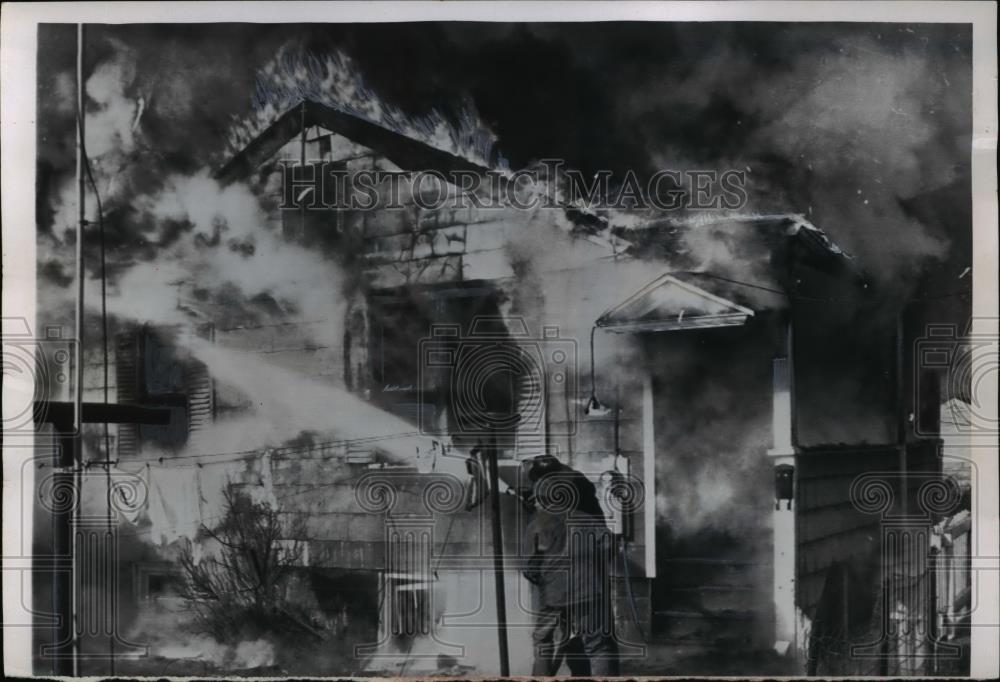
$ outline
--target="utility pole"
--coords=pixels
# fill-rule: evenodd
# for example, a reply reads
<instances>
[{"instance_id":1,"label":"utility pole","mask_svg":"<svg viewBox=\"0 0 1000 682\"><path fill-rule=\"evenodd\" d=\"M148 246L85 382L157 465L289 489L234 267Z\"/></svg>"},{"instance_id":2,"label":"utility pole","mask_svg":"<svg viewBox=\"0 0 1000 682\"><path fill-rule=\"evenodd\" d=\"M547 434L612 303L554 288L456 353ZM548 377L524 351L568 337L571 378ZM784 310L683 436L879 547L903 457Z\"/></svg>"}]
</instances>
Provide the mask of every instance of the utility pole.
<instances>
[{"instance_id":1,"label":"utility pole","mask_svg":"<svg viewBox=\"0 0 1000 682\"><path fill-rule=\"evenodd\" d=\"M53 674L60 677L78 675L77 665L80 632L74 620L74 567L79 558L73 552L77 526L74 522L74 504L78 505L79 497L71 486L79 482L74 460L75 449L79 447L78 414L81 419L79 424L133 424L170 425L170 409L130 405L95 403L47 401L36 401L34 410L36 429L47 423L58 440L54 464L55 471L51 495L53 541L55 557L53 579L53 611L58 615L54 629L54 643L43 650L43 656L51 656L53 661ZM110 607L114 610L116 602L111 600Z\"/></svg>"},{"instance_id":2,"label":"utility pole","mask_svg":"<svg viewBox=\"0 0 1000 682\"><path fill-rule=\"evenodd\" d=\"M54 470L51 496L54 567L52 578L53 611L56 615L53 630L53 643L42 651L43 656L52 656L52 674L59 677L76 676L76 636L73 601L74 594L73 519L73 505L76 500L76 479L74 450L78 440L72 435L75 421L75 404L67 403L70 420L55 428L58 440L53 463Z\"/></svg>"},{"instance_id":3,"label":"utility pole","mask_svg":"<svg viewBox=\"0 0 1000 682\"><path fill-rule=\"evenodd\" d=\"M85 195L84 138L85 133L83 64L84 60L84 29L82 24L77 24L76 76L77 88L76 113L76 168L78 212L75 234L76 285L75 318L76 341L73 351L73 379L71 413L58 424L53 420L58 441L53 463L53 484L51 493L53 554L57 563L52 586L53 610L56 615L52 644L42 651L53 658L53 673L58 676L79 676L79 623L78 610L79 600L78 563L76 553L76 521L82 499L81 491L83 403L83 325L84 281L83 242L86 217ZM47 401L43 414L59 403Z\"/></svg>"},{"instance_id":4,"label":"utility pole","mask_svg":"<svg viewBox=\"0 0 1000 682\"><path fill-rule=\"evenodd\" d=\"M71 453L63 453L62 466L71 466L72 496L72 506L68 513L60 517L59 522L68 526L57 533L56 537L63 545L55 549L58 556L68 556L71 565L68 586L62 584L62 595L59 606L67 610L59 612L60 620L68 624L68 628L63 628L63 636L69 634L70 675L79 676L79 633L81 625L78 612L80 601L79 568L76 553L75 533L82 500L82 456L84 321L84 288L85 276L83 243L86 220L84 149L85 140L84 27L81 22L77 27L77 44L76 67L77 95L76 109L77 119L76 174L78 197L78 218L76 228L76 255L77 293L75 311L75 324L76 334L75 355L74 418Z\"/></svg>"},{"instance_id":5,"label":"utility pole","mask_svg":"<svg viewBox=\"0 0 1000 682\"><path fill-rule=\"evenodd\" d=\"M491 496L491 518L493 549L493 557L498 636L500 676L509 677L509 661L507 628L502 529L500 511L500 500L498 466L498 457L499 451L497 435L494 430L487 446L483 448L483 455L487 459Z\"/></svg>"},{"instance_id":6,"label":"utility pole","mask_svg":"<svg viewBox=\"0 0 1000 682\"><path fill-rule=\"evenodd\" d=\"M76 64L77 96L76 107L78 219L76 229L76 255L77 291L75 312L76 340L73 356L73 401L61 402L49 399L36 402L34 412L36 430L47 422L58 441L53 463L54 470L51 497L54 568L52 589L53 611L56 615L52 644L43 648L43 656L51 655L53 663L52 671L55 676L80 676L80 641L85 626L81 615L81 551L86 552L86 548L78 547L82 496L82 430L85 423L103 424L105 429L109 524L111 519L110 449L107 428L110 423L165 425L170 424L170 411L166 409L108 403L107 329L104 285L102 281L102 319L104 342L104 403L83 403L84 311L84 287L85 275L83 243L86 220L86 182L89 175L85 150L85 32L83 24L78 24ZM115 584L106 579L106 603L110 605L110 642L111 666L114 671L116 607ZM102 274L104 278L103 224L101 228ZM108 538L112 536L110 524Z\"/></svg>"}]
</instances>

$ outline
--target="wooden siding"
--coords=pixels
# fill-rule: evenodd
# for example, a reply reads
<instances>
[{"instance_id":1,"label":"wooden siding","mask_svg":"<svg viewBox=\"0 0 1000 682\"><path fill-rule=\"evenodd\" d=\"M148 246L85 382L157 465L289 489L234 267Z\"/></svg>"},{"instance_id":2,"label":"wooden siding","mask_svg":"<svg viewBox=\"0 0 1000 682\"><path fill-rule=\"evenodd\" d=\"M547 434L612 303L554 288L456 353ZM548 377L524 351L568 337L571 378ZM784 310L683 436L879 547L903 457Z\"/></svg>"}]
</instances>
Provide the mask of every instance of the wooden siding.
<instances>
[{"instance_id":1,"label":"wooden siding","mask_svg":"<svg viewBox=\"0 0 1000 682\"><path fill-rule=\"evenodd\" d=\"M920 505L919 489L939 472L938 441L931 440L908 444L905 477L898 445L818 448L806 450L798 457L796 498L797 518L797 606L815 631L810 631L812 665L820 665L820 674L877 674L894 669L888 657L901 648L891 641L884 658L850 655L850 647L878 640L883 619L883 590L903 576L920 581L927 575L927 557L916 557L916 564L905 566L884 555L883 536L892 522L907 514L904 526L916 528L933 517ZM888 485L891 506L880 512L874 504L866 508L852 497L852 487L862 476ZM846 635L841 622L850 624Z\"/></svg>"}]
</instances>

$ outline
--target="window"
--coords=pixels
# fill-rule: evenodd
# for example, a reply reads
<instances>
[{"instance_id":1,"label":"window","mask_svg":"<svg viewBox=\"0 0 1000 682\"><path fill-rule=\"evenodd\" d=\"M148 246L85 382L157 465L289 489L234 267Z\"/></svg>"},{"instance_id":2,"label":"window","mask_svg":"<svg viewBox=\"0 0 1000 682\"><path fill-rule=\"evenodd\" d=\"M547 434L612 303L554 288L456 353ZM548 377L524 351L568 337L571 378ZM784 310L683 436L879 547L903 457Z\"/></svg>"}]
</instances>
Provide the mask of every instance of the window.
<instances>
[{"instance_id":1,"label":"window","mask_svg":"<svg viewBox=\"0 0 1000 682\"><path fill-rule=\"evenodd\" d=\"M432 551L431 532L434 526L421 521L404 522L400 521L392 525L386 548L386 564L388 569L383 575L382 585L384 606L381 615L385 635L395 637L409 637L430 634L432 625L430 587L432 581L431 560Z\"/></svg>"},{"instance_id":2,"label":"window","mask_svg":"<svg viewBox=\"0 0 1000 682\"><path fill-rule=\"evenodd\" d=\"M432 310L407 292L393 292L372 297L370 301L370 357L373 389L372 398L379 406L415 424L426 425L435 423L439 401L433 390L420 385L420 371L419 360L420 340L429 336L432 324Z\"/></svg>"},{"instance_id":3,"label":"window","mask_svg":"<svg viewBox=\"0 0 1000 682\"><path fill-rule=\"evenodd\" d=\"M488 342L482 341L477 345L473 325L500 320L500 293L487 283L469 281L422 287L414 286L382 290L370 295L369 302L371 375L373 380L372 401L426 431L448 431L457 447L475 446L478 435L469 423L482 421L480 413L484 410L510 411L517 402L517 393L521 388L518 377L508 373L490 370L483 381L467 381L456 375L464 365L449 364L449 357L457 363ZM459 331L453 342L440 340L428 345L435 325L457 326ZM488 330L491 338L508 335L506 328L501 324ZM439 353L442 342L462 351L457 353Z\"/></svg>"},{"instance_id":4,"label":"window","mask_svg":"<svg viewBox=\"0 0 1000 682\"><path fill-rule=\"evenodd\" d=\"M134 586L136 599L142 601L174 598L181 594L183 586L183 578L174 565L166 562L141 562L133 565L134 577Z\"/></svg>"},{"instance_id":5,"label":"window","mask_svg":"<svg viewBox=\"0 0 1000 682\"><path fill-rule=\"evenodd\" d=\"M388 614L389 632L393 637L412 637L430 634L432 626L429 586L426 581L409 577L388 577L386 581L389 591L389 610Z\"/></svg>"}]
</instances>

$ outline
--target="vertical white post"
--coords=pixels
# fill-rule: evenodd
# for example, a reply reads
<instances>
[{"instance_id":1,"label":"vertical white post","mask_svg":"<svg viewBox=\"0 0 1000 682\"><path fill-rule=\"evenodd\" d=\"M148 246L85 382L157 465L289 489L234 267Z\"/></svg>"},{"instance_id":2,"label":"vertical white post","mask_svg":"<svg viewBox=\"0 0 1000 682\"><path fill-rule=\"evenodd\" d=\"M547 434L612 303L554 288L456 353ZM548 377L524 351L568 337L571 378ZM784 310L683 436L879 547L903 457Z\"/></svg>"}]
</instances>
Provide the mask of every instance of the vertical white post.
<instances>
[{"instance_id":1,"label":"vertical white post","mask_svg":"<svg viewBox=\"0 0 1000 682\"><path fill-rule=\"evenodd\" d=\"M647 579L656 577L655 546L656 501L655 490L655 438L653 400L652 377L648 375L644 378L642 404L643 462L644 512L645 571Z\"/></svg>"},{"instance_id":2,"label":"vertical white post","mask_svg":"<svg viewBox=\"0 0 1000 682\"><path fill-rule=\"evenodd\" d=\"M789 357L778 357L773 360L773 372L772 395L773 408L772 417L773 445L771 455L789 454L793 453L792 414L791 374L791 363Z\"/></svg>"},{"instance_id":3,"label":"vertical white post","mask_svg":"<svg viewBox=\"0 0 1000 682\"><path fill-rule=\"evenodd\" d=\"M783 655L791 649L795 656L803 643L798 641L795 595L796 591L796 535L794 503L782 502L773 510L773 603L775 619L775 650ZM768 452L775 470L781 465L795 466L794 429L794 406L791 325L786 321L786 332L782 350L773 362L772 405L773 448Z\"/></svg>"}]
</instances>

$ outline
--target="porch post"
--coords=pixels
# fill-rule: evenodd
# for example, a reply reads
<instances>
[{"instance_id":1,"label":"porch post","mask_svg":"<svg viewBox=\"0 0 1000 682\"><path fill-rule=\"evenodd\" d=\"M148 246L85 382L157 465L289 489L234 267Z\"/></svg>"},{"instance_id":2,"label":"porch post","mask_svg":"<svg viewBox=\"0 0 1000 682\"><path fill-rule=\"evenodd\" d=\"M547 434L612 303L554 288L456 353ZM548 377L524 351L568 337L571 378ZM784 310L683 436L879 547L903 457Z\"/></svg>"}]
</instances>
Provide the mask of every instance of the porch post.
<instances>
[{"instance_id":1,"label":"porch post","mask_svg":"<svg viewBox=\"0 0 1000 682\"><path fill-rule=\"evenodd\" d=\"M768 452L774 470L775 480L773 522L773 603L775 619L774 649L783 655L790 651L794 657L805 645L798 640L796 610L796 551L797 547L794 499L779 499L779 477L790 475L793 488L797 485L795 467L794 405L791 321L787 318L783 323L782 336L777 354L773 361L772 404L773 446Z\"/></svg>"},{"instance_id":2,"label":"porch post","mask_svg":"<svg viewBox=\"0 0 1000 682\"><path fill-rule=\"evenodd\" d=\"M656 509L655 476L655 426L652 376L647 372L643 384L642 409L643 458L644 509L644 535L645 573L647 579L656 578L655 541Z\"/></svg>"}]
</instances>

